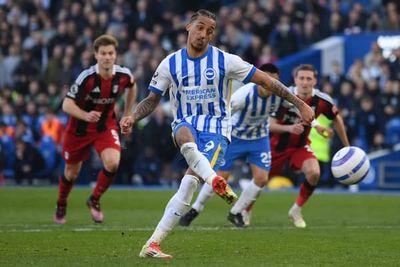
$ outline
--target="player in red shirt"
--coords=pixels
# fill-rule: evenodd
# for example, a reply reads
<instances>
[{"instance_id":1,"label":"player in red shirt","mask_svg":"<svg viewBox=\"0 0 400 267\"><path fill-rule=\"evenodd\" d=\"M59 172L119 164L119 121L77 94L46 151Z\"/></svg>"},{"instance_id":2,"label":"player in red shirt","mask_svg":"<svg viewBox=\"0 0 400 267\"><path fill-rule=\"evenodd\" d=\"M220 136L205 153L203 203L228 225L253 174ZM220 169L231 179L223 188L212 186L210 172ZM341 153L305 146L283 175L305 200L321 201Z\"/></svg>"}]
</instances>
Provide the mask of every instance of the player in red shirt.
<instances>
[{"instance_id":1,"label":"player in red shirt","mask_svg":"<svg viewBox=\"0 0 400 267\"><path fill-rule=\"evenodd\" d=\"M305 228L306 224L301 213L301 208L312 194L319 181L320 175L320 170L319 163L309 145L310 144L309 135L311 127L302 123L298 110L292 105L284 101L270 119L270 123L272 159L272 164L270 173L270 177L280 174L285 163L289 161L290 167L294 170L299 170L304 173L306 180L300 185L300 191L295 203L289 211L289 217L293 222L296 227ZM314 88L317 83L317 71L312 65L304 64L296 68L294 74L295 87L291 87L292 92L309 105L315 112L316 119L320 114L324 114L327 118L333 120L336 131L344 146L350 146L347 136L343 120L338 110L330 96ZM333 133L332 129L321 126L314 120L311 126L316 128L317 132L327 137L331 137Z\"/></svg>"},{"instance_id":2,"label":"player in red shirt","mask_svg":"<svg viewBox=\"0 0 400 267\"><path fill-rule=\"evenodd\" d=\"M65 224L66 217L67 198L81 169L83 161L89 159L90 148L93 146L102 160L103 168L98 175L96 186L87 201L93 220L98 223L103 222L103 213L101 212L99 200L102 195L108 188L114 179L120 160L120 143L114 105L120 95L125 92L125 108L123 118L131 111L136 99L136 89L133 77L129 69L116 65L118 41L112 36L103 34L94 41L94 53L97 64L81 72L67 94L63 102L63 111L70 115L64 137L62 154L66 164L63 175L60 176L57 206L53 221L58 224Z\"/></svg>"}]
</instances>

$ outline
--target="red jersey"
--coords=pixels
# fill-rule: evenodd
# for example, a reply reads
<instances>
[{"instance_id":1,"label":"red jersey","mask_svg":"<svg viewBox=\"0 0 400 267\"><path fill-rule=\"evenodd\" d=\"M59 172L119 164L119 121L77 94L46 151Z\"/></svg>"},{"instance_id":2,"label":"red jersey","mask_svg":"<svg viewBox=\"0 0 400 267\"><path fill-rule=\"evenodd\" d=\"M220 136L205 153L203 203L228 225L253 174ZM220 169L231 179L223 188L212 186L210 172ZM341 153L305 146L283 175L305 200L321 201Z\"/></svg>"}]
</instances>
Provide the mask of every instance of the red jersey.
<instances>
[{"instance_id":1,"label":"red jersey","mask_svg":"<svg viewBox=\"0 0 400 267\"><path fill-rule=\"evenodd\" d=\"M304 126L304 130L302 134L298 135L287 132L283 133L271 133L270 140L272 150L279 152L284 151L288 148L302 147L310 144L309 135L311 128L310 126ZM304 101L314 110L316 119L320 114L324 114L328 119L333 120L339 112L331 97L325 93L322 92L317 89L313 89L312 96ZM278 123L284 125L291 125L300 122L301 118L298 114L299 112L296 107L287 101L283 101L276 112L270 116L276 118ZM290 90L297 95L296 87L291 87Z\"/></svg>"},{"instance_id":2,"label":"red jersey","mask_svg":"<svg viewBox=\"0 0 400 267\"><path fill-rule=\"evenodd\" d=\"M105 79L100 76L98 66L97 64L81 72L67 94L66 97L73 99L80 108L88 112L93 110L100 111L102 115L98 122L94 123L86 122L70 116L68 122L66 131L77 136L84 136L88 133L98 132L102 132L109 128L117 129L116 117L114 111L114 105L120 95L124 92L126 88L132 88L133 84L133 77L129 69L118 65L113 65L113 75L110 79Z\"/></svg>"}]
</instances>

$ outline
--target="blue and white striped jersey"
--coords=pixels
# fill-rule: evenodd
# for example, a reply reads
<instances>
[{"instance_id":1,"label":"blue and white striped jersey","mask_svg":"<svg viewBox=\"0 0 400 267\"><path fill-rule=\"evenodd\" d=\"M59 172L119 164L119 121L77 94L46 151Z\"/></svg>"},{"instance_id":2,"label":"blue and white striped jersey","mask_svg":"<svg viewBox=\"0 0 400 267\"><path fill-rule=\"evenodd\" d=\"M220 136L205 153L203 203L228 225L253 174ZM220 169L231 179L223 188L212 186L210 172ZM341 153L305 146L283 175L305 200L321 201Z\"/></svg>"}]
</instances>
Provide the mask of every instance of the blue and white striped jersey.
<instances>
[{"instance_id":1,"label":"blue and white striped jersey","mask_svg":"<svg viewBox=\"0 0 400 267\"><path fill-rule=\"evenodd\" d=\"M245 83L249 82L256 70L254 66L244 61L239 57L223 51L213 46L209 45L207 53L201 57L195 58L189 58L186 47L173 53L168 56L161 62L153 76L149 88L153 92L164 95L169 88L170 98L174 120L172 124L172 129L181 122L185 121L190 124L199 131L220 134L230 139L231 129L230 119L231 115L230 107L231 89L231 80L233 79L241 81Z\"/></svg>"},{"instance_id":2,"label":"blue and white striped jersey","mask_svg":"<svg viewBox=\"0 0 400 267\"><path fill-rule=\"evenodd\" d=\"M268 121L269 115L277 110L281 101L281 98L273 94L268 97L263 97L259 96L256 83L248 83L237 90L232 97L232 136L240 139L249 140L254 140L262 138L269 134L269 126Z\"/></svg>"}]
</instances>

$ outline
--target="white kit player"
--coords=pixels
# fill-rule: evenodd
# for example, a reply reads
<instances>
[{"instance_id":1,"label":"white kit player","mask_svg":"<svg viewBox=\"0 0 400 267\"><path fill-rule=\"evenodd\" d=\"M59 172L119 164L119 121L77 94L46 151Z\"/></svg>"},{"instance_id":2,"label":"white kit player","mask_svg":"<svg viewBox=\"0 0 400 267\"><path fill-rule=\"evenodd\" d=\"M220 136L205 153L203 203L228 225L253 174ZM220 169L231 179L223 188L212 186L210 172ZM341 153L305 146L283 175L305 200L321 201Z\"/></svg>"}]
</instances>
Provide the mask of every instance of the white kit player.
<instances>
[{"instance_id":1,"label":"white kit player","mask_svg":"<svg viewBox=\"0 0 400 267\"><path fill-rule=\"evenodd\" d=\"M245 159L250 166L252 175L252 179L248 186L243 191L238 200L231 209L228 215L228 220L238 227L244 227L250 224L250 211L252 206L268 181L268 175L271 165L271 156L268 123L269 114L275 112L279 106L281 98L263 90L263 88L253 83L249 83L238 89L232 96L232 141L229 145L221 165L219 169L218 174L227 180L233 168L234 161L238 159ZM208 184L204 184L195 202L190 210L180 219L179 224L182 226L189 226L192 221L203 211L205 204L213 195L213 190ZM259 69L267 73L272 77L279 79L279 70L274 64L264 64Z\"/></svg>"},{"instance_id":2,"label":"white kit player","mask_svg":"<svg viewBox=\"0 0 400 267\"><path fill-rule=\"evenodd\" d=\"M182 179L178 190L168 203L161 219L152 235L145 244L139 254L139 257L172 258L172 256L162 252L160 248L160 243L174 227L190 205L193 195L197 189L199 182L204 182L210 185L214 192L230 203L234 202L237 197L227 184L224 178L216 174L230 139L231 130L230 119L230 108L231 80L238 80L246 83L251 81L260 85L293 103L301 112L306 123L311 123L314 117L314 112L310 107L291 93L286 86L244 61L240 57L225 52L209 44L215 35L216 27L216 15L206 10L199 10L192 15L186 29L188 33L187 46L167 56L159 65L150 83L148 96L137 105L133 114L120 123L122 134L130 134L133 124L147 116L156 108L164 94L168 91L170 98L174 120L172 124L173 138L189 167Z\"/></svg>"}]
</instances>

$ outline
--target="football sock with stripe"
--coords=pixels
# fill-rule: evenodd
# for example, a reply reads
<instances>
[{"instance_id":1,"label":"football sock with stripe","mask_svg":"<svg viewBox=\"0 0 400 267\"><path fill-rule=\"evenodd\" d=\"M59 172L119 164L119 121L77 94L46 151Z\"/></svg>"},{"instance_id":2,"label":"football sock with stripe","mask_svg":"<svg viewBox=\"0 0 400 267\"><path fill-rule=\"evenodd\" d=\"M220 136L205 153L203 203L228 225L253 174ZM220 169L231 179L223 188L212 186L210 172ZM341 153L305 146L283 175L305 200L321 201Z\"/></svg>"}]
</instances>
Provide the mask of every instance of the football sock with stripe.
<instances>
[{"instance_id":1,"label":"football sock with stripe","mask_svg":"<svg viewBox=\"0 0 400 267\"><path fill-rule=\"evenodd\" d=\"M317 186L311 186L313 185L309 184L307 180L301 184L300 189L296 202L299 207L302 207L307 201L313 193L316 187Z\"/></svg>"},{"instance_id":2,"label":"football sock with stripe","mask_svg":"<svg viewBox=\"0 0 400 267\"><path fill-rule=\"evenodd\" d=\"M115 172L110 172L103 168L102 171L99 172L97 179L96 185L93 191L92 195L95 200L99 200L102 195L110 186L113 181L116 174Z\"/></svg>"}]
</instances>

